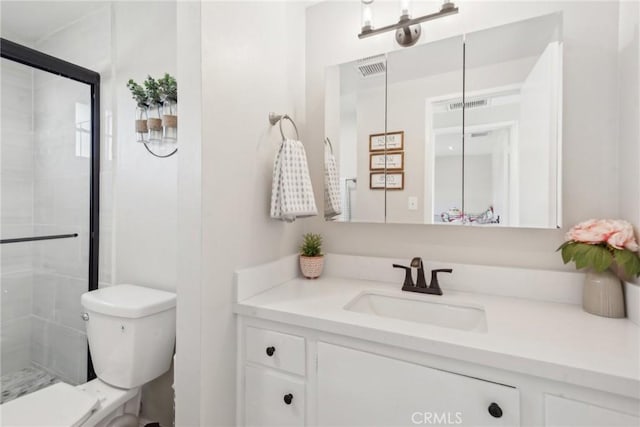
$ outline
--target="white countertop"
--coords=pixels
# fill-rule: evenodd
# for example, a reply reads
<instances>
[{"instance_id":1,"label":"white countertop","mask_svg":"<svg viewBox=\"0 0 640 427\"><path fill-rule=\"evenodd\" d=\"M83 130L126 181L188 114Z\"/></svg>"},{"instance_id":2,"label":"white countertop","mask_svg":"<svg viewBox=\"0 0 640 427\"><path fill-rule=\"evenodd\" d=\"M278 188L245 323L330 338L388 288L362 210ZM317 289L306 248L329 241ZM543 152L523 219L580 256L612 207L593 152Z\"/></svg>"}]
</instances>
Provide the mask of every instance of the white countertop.
<instances>
[{"instance_id":1,"label":"white countertop","mask_svg":"<svg viewBox=\"0 0 640 427\"><path fill-rule=\"evenodd\" d=\"M233 310L239 314L357 338L493 367L597 389L640 399L640 328L627 319L609 319L588 314L578 305L444 290L445 295L440 296L401 292L401 285L348 278L324 277L317 280L294 279L236 303ZM446 303L482 305L486 311L487 332L470 332L343 310L346 304L361 293L367 291Z\"/></svg>"}]
</instances>

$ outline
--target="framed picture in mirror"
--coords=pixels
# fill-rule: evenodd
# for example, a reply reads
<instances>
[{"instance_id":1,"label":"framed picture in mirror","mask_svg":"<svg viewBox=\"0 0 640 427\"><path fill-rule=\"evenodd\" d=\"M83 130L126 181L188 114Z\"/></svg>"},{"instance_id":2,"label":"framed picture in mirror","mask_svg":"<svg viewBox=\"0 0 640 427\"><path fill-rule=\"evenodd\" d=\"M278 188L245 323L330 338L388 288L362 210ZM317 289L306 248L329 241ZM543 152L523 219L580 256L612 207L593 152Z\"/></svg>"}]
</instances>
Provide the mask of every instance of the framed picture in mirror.
<instances>
[{"instance_id":1,"label":"framed picture in mirror","mask_svg":"<svg viewBox=\"0 0 640 427\"><path fill-rule=\"evenodd\" d=\"M383 172L371 172L370 175L370 190L376 190L378 189L383 190L385 189L390 190L404 190L404 172L385 173Z\"/></svg>"},{"instance_id":2,"label":"framed picture in mirror","mask_svg":"<svg viewBox=\"0 0 640 427\"><path fill-rule=\"evenodd\" d=\"M394 132L373 134L369 135L369 151L371 152L388 150L386 151L399 151L404 150L404 131L398 131Z\"/></svg>"},{"instance_id":3,"label":"framed picture in mirror","mask_svg":"<svg viewBox=\"0 0 640 427\"><path fill-rule=\"evenodd\" d=\"M382 154L372 153L370 155L370 171L381 170L395 170L400 171L404 169L404 152L398 152L396 153L386 153L388 154L380 153Z\"/></svg>"}]
</instances>

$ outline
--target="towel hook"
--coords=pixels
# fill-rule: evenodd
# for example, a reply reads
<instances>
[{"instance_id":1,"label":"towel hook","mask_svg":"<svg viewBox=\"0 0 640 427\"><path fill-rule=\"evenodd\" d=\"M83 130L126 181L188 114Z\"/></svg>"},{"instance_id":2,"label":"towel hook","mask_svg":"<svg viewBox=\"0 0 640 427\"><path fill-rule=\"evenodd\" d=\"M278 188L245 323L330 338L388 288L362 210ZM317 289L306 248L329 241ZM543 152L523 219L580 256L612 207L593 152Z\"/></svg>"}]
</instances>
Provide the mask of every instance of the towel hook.
<instances>
[{"instance_id":1,"label":"towel hook","mask_svg":"<svg viewBox=\"0 0 640 427\"><path fill-rule=\"evenodd\" d=\"M333 147L331 142L329 138L327 136L325 139L325 144L329 144L328 145L330 149L332 155L334 153L333 151Z\"/></svg>"},{"instance_id":2,"label":"towel hook","mask_svg":"<svg viewBox=\"0 0 640 427\"><path fill-rule=\"evenodd\" d=\"M272 126L275 126L279 121L279 127L282 138L286 140L283 130L282 126L282 122L286 119L290 121L294 128L296 133L296 139L299 140L299 135L297 127L295 123L291 117L285 114L283 115L279 115L270 111L269 116L269 121Z\"/></svg>"}]
</instances>

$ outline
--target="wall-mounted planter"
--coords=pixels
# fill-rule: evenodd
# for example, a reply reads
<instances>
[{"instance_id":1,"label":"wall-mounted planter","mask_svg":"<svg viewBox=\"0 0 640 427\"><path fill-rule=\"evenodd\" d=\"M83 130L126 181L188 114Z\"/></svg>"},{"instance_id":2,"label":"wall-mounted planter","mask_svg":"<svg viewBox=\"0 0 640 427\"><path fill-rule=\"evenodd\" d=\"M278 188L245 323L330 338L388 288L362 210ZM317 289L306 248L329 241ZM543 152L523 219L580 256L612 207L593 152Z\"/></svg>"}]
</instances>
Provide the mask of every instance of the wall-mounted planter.
<instances>
[{"instance_id":1,"label":"wall-mounted planter","mask_svg":"<svg viewBox=\"0 0 640 427\"><path fill-rule=\"evenodd\" d=\"M177 106L177 102L168 100L163 103L162 116L163 137L163 141L177 143L177 131L178 121L177 112L178 108Z\"/></svg>"},{"instance_id":2,"label":"wall-mounted planter","mask_svg":"<svg viewBox=\"0 0 640 427\"><path fill-rule=\"evenodd\" d=\"M161 105L157 104L150 107L148 113L147 125L149 133L149 142L160 142L162 139L163 129L161 115Z\"/></svg>"},{"instance_id":3,"label":"wall-mounted planter","mask_svg":"<svg viewBox=\"0 0 640 427\"><path fill-rule=\"evenodd\" d=\"M128 79L127 86L137 104L135 122L136 140L144 145L147 151L154 156L160 158L170 157L177 153L177 80L166 72L163 77L157 80L150 76L144 81L144 86L137 83L132 79Z\"/></svg>"},{"instance_id":4,"label":"wall-mounted planter","mask_svg":"<svg viewBox=\"0 0 640 427\"><path fill-rule=\"evenodd\" d=\"M148 133L147 118L148 120L147 108L138 106L136 109L136 118L135 123L136 137L136 141L143 143L148 141Z\"/></svg>"}]
</instances>

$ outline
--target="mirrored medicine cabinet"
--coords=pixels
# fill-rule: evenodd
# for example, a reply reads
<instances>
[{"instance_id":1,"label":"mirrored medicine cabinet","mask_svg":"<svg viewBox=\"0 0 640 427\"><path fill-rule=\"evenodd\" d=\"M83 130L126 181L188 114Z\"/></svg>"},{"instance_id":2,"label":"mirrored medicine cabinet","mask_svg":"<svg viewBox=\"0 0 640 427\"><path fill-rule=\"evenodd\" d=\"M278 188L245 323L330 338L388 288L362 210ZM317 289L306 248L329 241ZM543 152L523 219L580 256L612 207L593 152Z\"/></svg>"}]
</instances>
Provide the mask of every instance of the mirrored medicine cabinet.
<instances>
[{"instance_id":1,"label":"mirrored medicine cabinet","mask_svg":"<svg viewBox=\"0 0 640 427\"><path fill-rule=\"evenodd\" d=\"M493 227L558 228L561 217L562 15L558 13L512 23L333 66L325 70L325 219L332 221L349 222L459 225Z\"/></svg>"}]
</instances>

